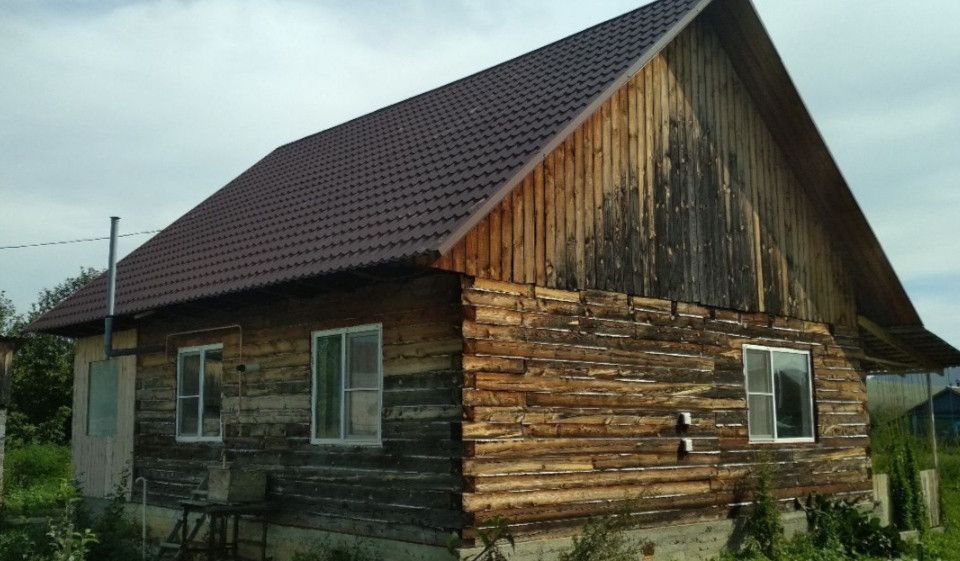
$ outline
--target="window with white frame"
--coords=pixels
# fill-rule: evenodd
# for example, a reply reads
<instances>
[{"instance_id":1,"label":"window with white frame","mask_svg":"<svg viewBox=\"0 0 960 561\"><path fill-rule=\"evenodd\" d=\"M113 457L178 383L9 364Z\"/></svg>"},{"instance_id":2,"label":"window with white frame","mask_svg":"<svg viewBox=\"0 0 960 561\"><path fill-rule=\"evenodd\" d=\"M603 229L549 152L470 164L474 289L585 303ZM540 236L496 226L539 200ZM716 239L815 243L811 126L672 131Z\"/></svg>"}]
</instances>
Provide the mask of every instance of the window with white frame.
<instances>
[{"instance_id":1,"label":"window with white frame","mask_svg":"<svg viewBox=\"0 0 960 561\"><path fill-rule=\"evenodd\" d=\"M743 349L748 405L748 416L749 434L751 442L777 441L814 441L813 394L809 351L752 346L748 345Z\"/></svg>"},{"instance_id":2,"label":"window with white frame","mask_svg":"<svg viewBox=\"0 0 960 561\"><path fill-rule=\"evenodd\" d=\"M181 441L219 441L222 437L222 427L221 412L223 372L223 348L221 344L203 346L180 349L178 354L176 438Z\"/></svg>"},{"instance_id":3,"label":"window with white frame","mask_svg":"<svg viewBox=\"0 0 960 561\"><path fill-rule=\"evenodd\" d=\"M312 339L313 361L312 399L313 403L312 442L319 443L379 444L381 436L382 381L382 325L375 324L315 332Z\"/></svg>"}]
</instances>

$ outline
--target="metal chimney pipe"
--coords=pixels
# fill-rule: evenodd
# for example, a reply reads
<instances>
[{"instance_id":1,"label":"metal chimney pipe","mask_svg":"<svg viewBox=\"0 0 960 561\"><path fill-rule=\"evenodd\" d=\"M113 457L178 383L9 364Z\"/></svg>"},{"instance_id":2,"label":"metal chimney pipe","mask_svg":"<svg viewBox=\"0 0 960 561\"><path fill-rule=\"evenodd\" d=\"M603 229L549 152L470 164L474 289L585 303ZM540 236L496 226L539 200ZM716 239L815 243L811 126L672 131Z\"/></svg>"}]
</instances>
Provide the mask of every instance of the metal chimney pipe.
<instances>
[{"instance_id":1,"label":"metal chimney pipe","mask_svg":"<svg viewBox=\"0 0 960 561\"><path fill-rule=\"evenodd\" d=\"M108 278L106 315L104 321L104 354L109 360L113 355L113 321L115 312L116 274L116 257L117 233L119 217L111 216L108 265Z\"/></svg>"}]
</instances>

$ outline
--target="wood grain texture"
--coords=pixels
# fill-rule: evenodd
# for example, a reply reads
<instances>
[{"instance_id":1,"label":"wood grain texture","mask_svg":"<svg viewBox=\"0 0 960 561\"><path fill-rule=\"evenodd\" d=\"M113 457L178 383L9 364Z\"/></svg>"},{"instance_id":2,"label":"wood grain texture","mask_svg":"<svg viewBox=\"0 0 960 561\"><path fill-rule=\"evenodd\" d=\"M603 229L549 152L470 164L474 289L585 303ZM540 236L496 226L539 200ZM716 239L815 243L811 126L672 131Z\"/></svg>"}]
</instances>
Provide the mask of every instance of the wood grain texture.
<instances>
[{"instance_id":1,"label":"wood grain texture","mask_svg":"<svg viewBox=\"0 0 960 561\"><path fill-rule=\"evenodd\" d=\"M868 499L872 488L868 452L866 396L856 339L833 334L827 324L594 290L571 291L466 277L463 291L464 383L464 511L476 528L501 515L515 524L518 535L536 536L565 527L573 531L589 516L630 507L646 525L666 524L676 519L728 516L743 499L744 480L763 451L782 464L776 475L776 495L785 503L813 492ZM818 441L804 444L749 444L741 348L746 343L811 351L813 365ZM683 410L693 414L690 428L677 427L677 414ZM680 438L694 439L694 453L680 453Z\"/></svg>"},{"instance_id":2,"label":"wood grain texture","mask_svg":"<svg viewBox=\"0 0 960 561\"><path fill-rule=\"evenodd\" d=\"M856 324L856 308L848 264L817 207L760 113L710 24L698 20L637 74L524 180L499 209L505 230L512 222L513 272L477 273L482 277L567 289L595 288L849 326ZM465 247L483 247L475 238L491 235L486 220L464 237ZM457 247L452 257L442 256L434 266L469 274L477 267L457 267ZM542 176L544 186L543 209L539 206L538 186ZM533 203L537 213L525 209Z\"/></svg>"},{"instance_id":3,"label":"wood grain texture","mask_svg":"<svg viewBox=\"0 0 960 561\"><path fill-rule=\"evenodd\" d=\"M409 280L371 282L354 279L351 286L310 292L296 298L264 296L233 307L204 310L201 316L164 311L144 319L139 329L142 345L166 347L166 351L139 356L136 417L137 425L135 474L150 480L150 504L173 505L199 483L208 464L226 460L268 471L270 496L284 507L270 522L443 546L460 524L460 424L462 324L458 275L434 274ZM314 445L309 442L311 414L311 333L315 330L382 322L384 387L382 418L383 446ZM178 347L214 343L224 344L224 443L177 443L175 437L176 352ZM259 371L245 374L241 385L234 367L240 360L261 365Z\"/></svg>"}]
</instances>

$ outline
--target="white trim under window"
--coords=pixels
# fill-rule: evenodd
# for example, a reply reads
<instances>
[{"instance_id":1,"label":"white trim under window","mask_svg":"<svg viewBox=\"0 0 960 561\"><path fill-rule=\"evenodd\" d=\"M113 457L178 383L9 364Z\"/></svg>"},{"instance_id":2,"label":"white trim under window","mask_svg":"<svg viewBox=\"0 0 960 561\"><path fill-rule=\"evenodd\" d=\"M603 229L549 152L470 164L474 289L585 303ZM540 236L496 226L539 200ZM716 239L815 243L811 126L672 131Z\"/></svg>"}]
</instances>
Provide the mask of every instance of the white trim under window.
<instances>
[{"instance_id":1,"label":"white trim under window","mask_svg":"<svg viewBox=\"0 0 960 561\"><path fill-rule=\"evenodd\" d=\"M816 440L816 421L814 413L813 375L810 351L752 345L743 345L743 363L744 383L747 397L748 425L749 442L754 443L810 443ZM787 372L778 370L778 364L791 361L797 364L796 355L803 355L801 374L805 375L805 382L793 391L802 395L788 395L783 382ZM800 407L790 415L794 426L799 424L801 435L781 436L780 432L791 426L783 410L794 402ZM750 355L760 360L762 364L750 364ZM751 402L755 410L751 414Z\"/></svg>"},{"instance_id":2,"label":"white trim under window","mask_svg":"<svg viewBox=\"0 0 960 561\"><path fill-rule=\"evenodd\" d=\"M206 410L205 397L207 354L212 351L220 351L222 360L223 344L212 344L178 349L177 366L176 409L176 442L222 442L223 438L222 405L222 393L221 397L221 408L218 422L219 426L218 435L203 435ZM182 376L184 359L193 356L199 356L197 388L196 393L186 394L181 393L184 387ZM184 402L189 402L196 400L197 417L195 434L182 434L181 425L181 410Z\"/></svg>"},{"instance_id":3,"label":"white trim under window","mask_svg":"<svg viewBox=\"0 0 960 561\"><path fill-rule=\"evenodd\" d=\"M311 444L367 445L376 446L381 445L382 431L383 366L382 324L368 324L313 332L311 338ZM365 340L369 346L371 336L375 337L374 356L367 366L367 372L356 373L351 370L353 342ZM352 424L357 420L350 411L356 402L366 410L366 418L360 418L359 430ZM358 374L357 378L366 378L361 380L352 379ZM321 352L325 354L321 364ZM321 415L325 418L320 422Z\"/></svg>"}]
</instances>

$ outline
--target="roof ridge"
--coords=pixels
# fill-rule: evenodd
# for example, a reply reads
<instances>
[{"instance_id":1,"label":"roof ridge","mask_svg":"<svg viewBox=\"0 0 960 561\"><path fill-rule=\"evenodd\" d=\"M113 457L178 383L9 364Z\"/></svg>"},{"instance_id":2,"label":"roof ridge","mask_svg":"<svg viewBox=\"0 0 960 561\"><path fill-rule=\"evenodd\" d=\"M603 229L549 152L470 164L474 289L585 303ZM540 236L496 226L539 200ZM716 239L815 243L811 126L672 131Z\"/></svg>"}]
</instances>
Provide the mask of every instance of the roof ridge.
<instances>
[{"instance_id":1,"label":"roof ridge","mask_svg":"<svg viewBox=\"0 0 960 561\"><path fill-rule=\"evenodd\" d=\"M274 148L254 164L177 219L118 263L117 314L129 315L183 301L194 300L342 270L437 253L453 232L514 181L515 173L530 162L600 98L605 98L612 84L624 82L623 76L660 49L713 0L657 0L456 80ZM31 329L72 334L90 328L101 315L102 278L81 289L31 325ZM343 210L336 220L321 219L308 208L329 208Z\"/></svg>"},{"instance_id":2,"label":"roof ridge","mask_svg":"<svg viewBox=\"0 0 960 561\"><path fill-rule=\"evenodd\" d=\"M507 60L497 63L448 82L362 114L294 140L278 145L272 152L278 151L284 148L335 130L360 120L365 119L438 91L451 87L477 76L526 58L565 41L575 38L602 26L658 4L670 2L672 0L653 0L618 15L599 22L593 25L545 44L530 51L526 51Z\"/></svg>"}]
</instances>

